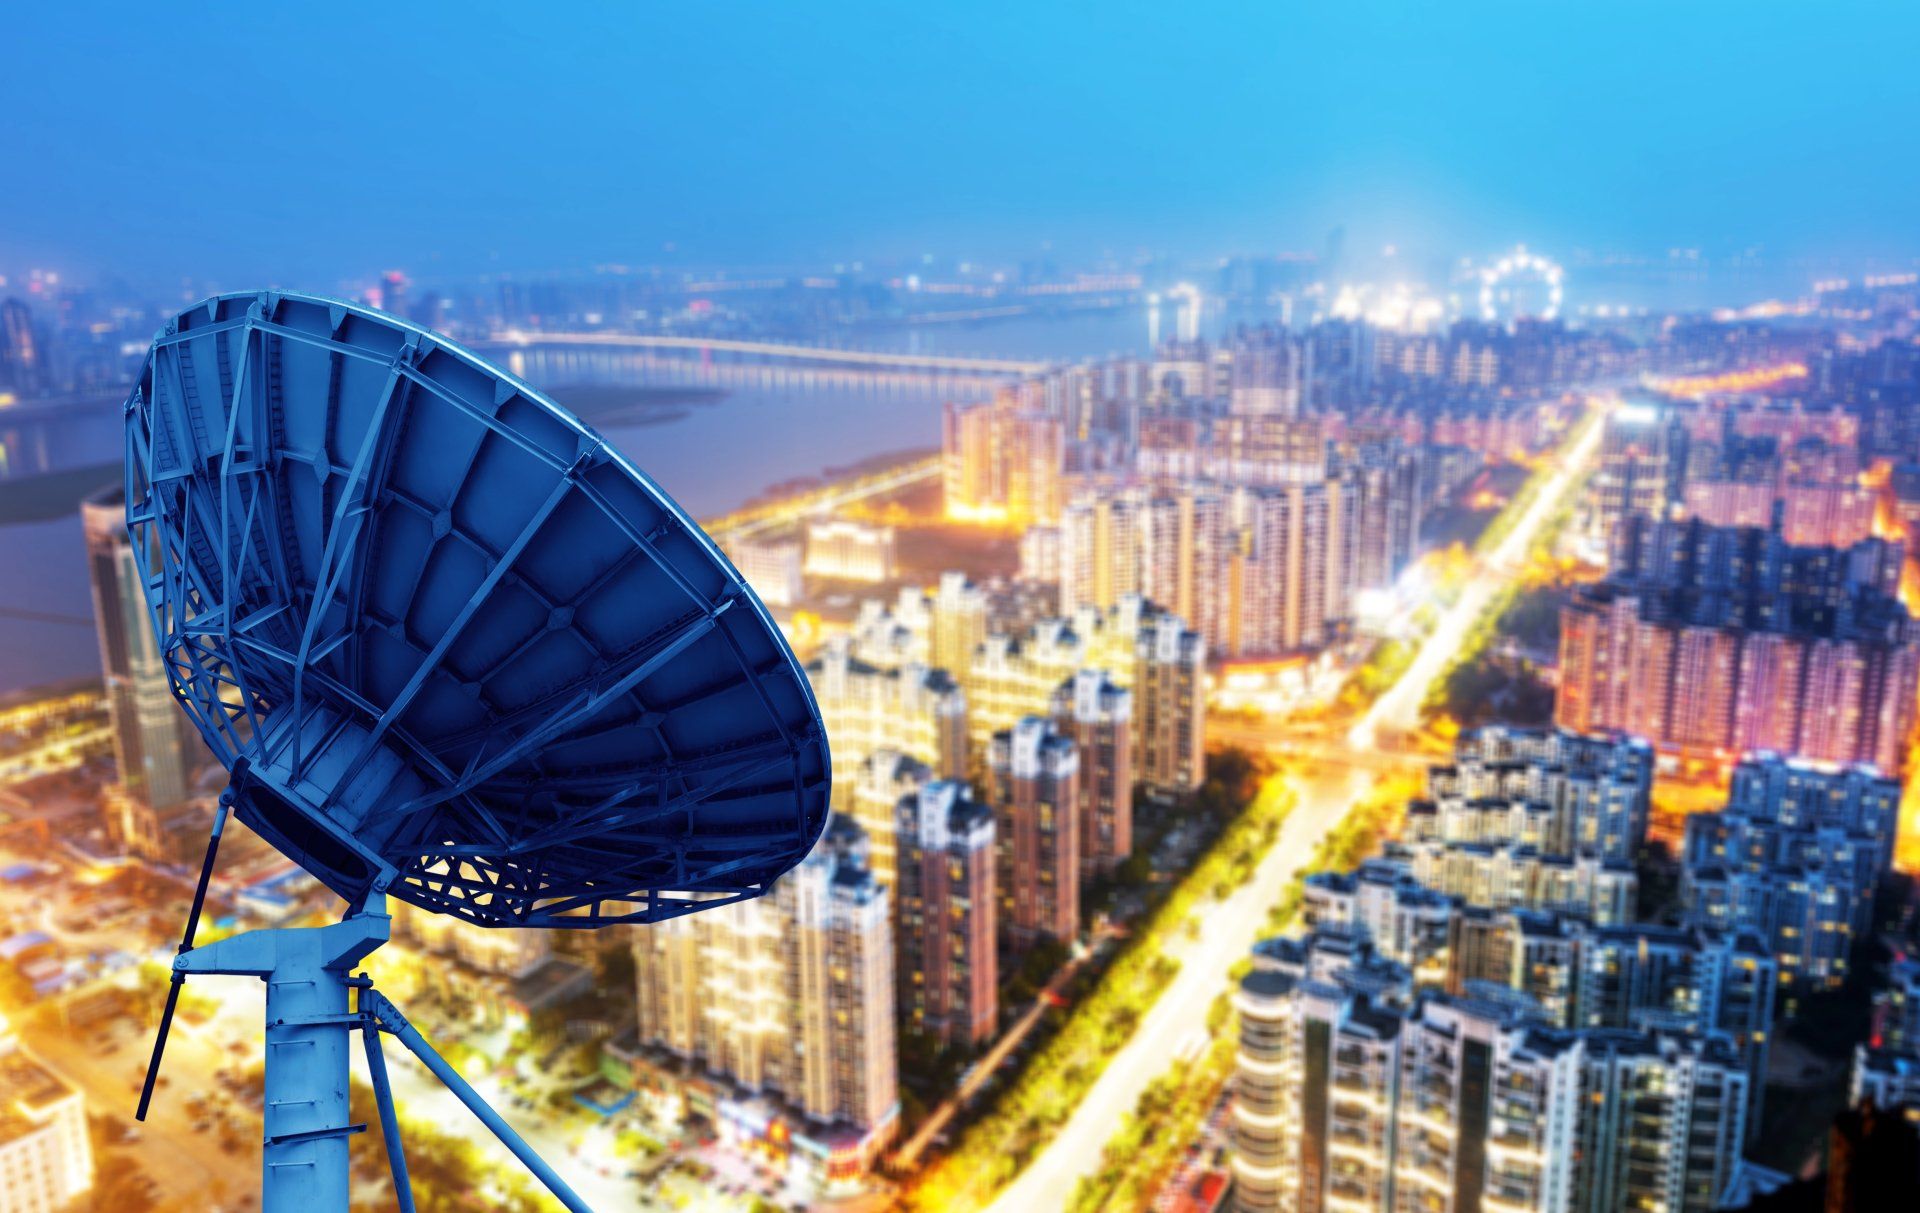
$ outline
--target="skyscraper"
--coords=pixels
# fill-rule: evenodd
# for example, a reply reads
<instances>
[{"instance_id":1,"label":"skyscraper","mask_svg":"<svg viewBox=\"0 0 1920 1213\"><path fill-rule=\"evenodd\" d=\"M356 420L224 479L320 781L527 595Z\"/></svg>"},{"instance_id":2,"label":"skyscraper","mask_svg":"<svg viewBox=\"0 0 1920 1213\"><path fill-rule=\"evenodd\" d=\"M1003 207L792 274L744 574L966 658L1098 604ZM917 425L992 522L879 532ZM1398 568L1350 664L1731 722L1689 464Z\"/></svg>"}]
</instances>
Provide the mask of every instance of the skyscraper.
<instances>
[{"instance_id":1,"label":"skyscraper","mask_svg":"<svg viewBox=\"0 0 1920 1213\"><path fill-rule=\"evenodd\" d=\"M993 735L989 765L999 858L998 879L1003 934L1016 952L1045 937L1070 944L1079 934L1080 845L1079 840L1079 760L1073 741L1043 717L1031 717Z\"/></svg>"},{"instance_id":2,"label":"skyscraper","mask_svg":"<svg viewBox=\"0 0 1920 1213\"><path fill-rule=\"evenodd\" d=\"M1073 739L1078 755L1079 830L1082 880L1111 871L1132 854L1133 737L1132 696L1103 671L1081 670L1057 688L1053 696L1052 715L1057 729Z\"/></svg>"},{"instance_id":3,"label":"skyscraper","mask_svg":"<svg viewBox=\"0 0 1920 1213\"><path fill-rule=\"evenodd\" d=\"M123 489L116 487L89 497L81 507L102 666L113 729L118 780L107 792L109 826L122 846L147 859L182 861L203 844L205 823L191 806L192 774L203 757L202 742L173 697L162 658L156 649L141 581L143 573L126 533Z\"/></svg>"},{"instance_id":4,"label":"skyscraper","mask_svg":"<svg viewBox=\"0 0 1920 1213\"><path fill-rule=\"evenodd\" d=\"M10 297L0 302L0 389L25 397L31 397L45 390L47 370L43 351L36 332L31 311L21 299Z\"/></svg>"},{"instance_id":5,"label":"skyscraper","mask_svg":"<svg viewBox=\"0 0 1920 1213\"><path fill-rule=\"evenodd\" d=\"M941 1039L972 1046L990 1039L997 1025L997 863L994 813L974 800L966 784L938 780L898 798L896 834L900 841L898 901L898 985L903 1017Z\"/></svg>"},{"instance_id":6,"label":"skyscraper","mask_svg":"<svg viewBox=\"0 0 1920 1213\"><path fill-rule=\"evenodd\" d=\"M1143 623L1138 639L1132 685L1134 699L1136 780L1150 789L1165 795L1183 795L1199 789L1205 778L1205 641L1176 616L1162 613Z\"/></svg>"}]
</instances>

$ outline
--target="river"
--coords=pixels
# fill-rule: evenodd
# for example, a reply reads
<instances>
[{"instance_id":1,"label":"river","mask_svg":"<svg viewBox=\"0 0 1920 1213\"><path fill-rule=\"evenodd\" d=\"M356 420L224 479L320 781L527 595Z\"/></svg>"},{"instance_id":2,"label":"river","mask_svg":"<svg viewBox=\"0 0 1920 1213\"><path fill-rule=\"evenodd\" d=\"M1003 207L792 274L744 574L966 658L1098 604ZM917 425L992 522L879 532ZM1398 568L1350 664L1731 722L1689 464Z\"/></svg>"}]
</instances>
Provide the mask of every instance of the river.
<instances>
[{"instance_id":1,"label":"river","mask_svg":"<svg viewBox=\"0 0 1920 1213\"><path fill-rule=\"evenodd\" d=\"M985 392L984 382L961 389L897 383L885 387L716 385L718 390L652 403L644 409L614 409L599 421L585 404L604 389L566 384L545 384L564 405L571 390L582 397L581 412L698 518L732 510L771 485L891 452L937 447L940 440L940 405L953 391ZM100 668L90 589L77 513L49 520L0 525L0 693L94 673ZM863 331L845 341L864 348L1070 361L1149 349L1149 326L1142 310L1129 309ZM108 402L74 408L68 416L37 407L0 419L0 480L106 464L120 456L119 411ZM21 613L65 617L72 622L21 618ZM637 412L653 419L636 423Z\"/></svg>"}]
</instances>

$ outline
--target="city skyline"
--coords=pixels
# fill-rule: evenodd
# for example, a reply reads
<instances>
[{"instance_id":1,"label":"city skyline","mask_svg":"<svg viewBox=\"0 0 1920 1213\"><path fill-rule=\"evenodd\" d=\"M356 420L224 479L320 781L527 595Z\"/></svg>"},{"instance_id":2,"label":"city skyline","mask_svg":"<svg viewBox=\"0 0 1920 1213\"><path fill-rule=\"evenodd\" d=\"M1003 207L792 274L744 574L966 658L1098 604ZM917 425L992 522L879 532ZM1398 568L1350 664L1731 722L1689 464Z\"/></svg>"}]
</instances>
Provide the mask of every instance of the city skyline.
<instances>
[{"instance_id":1,"label":"city skyline","mask_svg":"<svg viewBox=\"0 0 1920 1213\"><path fill-rule=\"evenodd\" d=\"M324 11L213 8L0 16L0 402L0 1213L347 1213L348 1205L532 1213L550 1207L725 1213L1814 1213L1920 1206L1920 170L1901 138L1920 113L1920 10L1870 4L1217 3L630 6L366 5Z\"/></svg>"}]
</instances>

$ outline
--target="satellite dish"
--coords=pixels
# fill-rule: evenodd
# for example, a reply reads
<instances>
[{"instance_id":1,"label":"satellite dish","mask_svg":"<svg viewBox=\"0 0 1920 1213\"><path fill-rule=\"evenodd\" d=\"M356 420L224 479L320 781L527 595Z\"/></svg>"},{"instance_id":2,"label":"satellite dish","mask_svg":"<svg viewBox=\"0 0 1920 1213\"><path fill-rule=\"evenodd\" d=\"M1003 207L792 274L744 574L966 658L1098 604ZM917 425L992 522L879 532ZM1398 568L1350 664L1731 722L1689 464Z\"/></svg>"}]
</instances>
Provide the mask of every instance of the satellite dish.
<instances>
[{"instance_id":1,"label":"satellite dish","mask_svg":"<svg viewBox=\"0 0 1920 1213\"><path fill-rule=\"evenodd\" d=\"M311 1039L364 1026L373 1062L376 1026L424 1048L392 1006L346 972L386 937L384 894L484 926L582 927L652 921L758 895L809 852L827 820L831 768L823 725L805 675L763 606L714 544L655 483L577 418L534 389L446 340L388 315L326 298L268 291L215 297L177 316L159 333L127 405L126 518L173 693L229 774L140 1108L144 1115L179 984L187 972L252 973L269 977L268 1088L275 1084L275 983L327 981L360 990L358 1024L311 1023ZM301 931L256 931L187 955L228 809L355 907L323 948L275 940ZM322 1124L276 1135L270 1114L268 1150L338 1138L343 1185L346 1130ZM279 1208L331 1209L332 1197L287 1197Z\"/></svg>"},{"instance_id":2,"label":"satellite dish","mask_svg":"<svg viewBox=\"0 0 1920 1213\"><path fill-rule=\"evenodd\" d=\"M157 339L128 407L127 499L133 543L150 560L153 624L178 698L231 777L237 816L350 902L384 879L392 896L485 925L578 927L657 919L756 894L807 854L827 819L830 768L823 728L805 676L762 605L713 543L661 489L583 423L540 393L445 340L378 312L324 299L272 292L217 297L178 316Z\"/></svg>"}]
</instances>

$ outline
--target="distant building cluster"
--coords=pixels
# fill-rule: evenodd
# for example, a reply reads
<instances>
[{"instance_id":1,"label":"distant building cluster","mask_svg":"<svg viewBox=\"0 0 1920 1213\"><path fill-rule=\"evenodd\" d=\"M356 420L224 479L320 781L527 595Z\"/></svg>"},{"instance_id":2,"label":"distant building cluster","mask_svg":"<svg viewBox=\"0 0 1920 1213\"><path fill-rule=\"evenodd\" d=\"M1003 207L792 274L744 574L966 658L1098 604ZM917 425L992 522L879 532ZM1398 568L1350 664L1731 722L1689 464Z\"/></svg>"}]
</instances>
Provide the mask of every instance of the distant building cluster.
<instances>
[{"instance_id":1,"label":"distant building cluster","mask_svg":"<svg viewBox=\"0 0 1920 1213\"><path fill-rule=\"evenodd\" d=\"M1874 534L1878 495L1864 480L1859 417L1838 408L1810 409L1800 406L1763 410L1717 402L1689 407L1638 405L1618 410L1607 420L1600 466L1594 478L1592 520L1596 537L1602 542L1623 519L1635 515L1654 520L1689 518L1717 527L1775 530L1789 545L1848 547Z\"/></svg>"},{"instance_id":2,"label":"distant building cluster","mask_svg":"<svg viewBox=\"0 0 1920 1213\"><path fill-rule=\"evenodd\" d=\"M1920 679L1920 627L1896 595L1903 559L1901 544L1870 537L1847 547L1795 547L1773 529L1716 527L1697 521L1656 521L1635 512L1614 527L1607 578L1579 588L1561 615L1558 723L1572 730L1634 734L1675 750L1724 759L1764 749L1835 762L1868 762L1888 771L1903 771Z\"/></svg>"},{"instance_id":3,"label":"distant building cluster","mask_svg":"<svg viewBox=\"0 0 1920 1213\"><path fill-rule=\"evenodd\" d=\"M1445 378L1382 372L1372 360L1373 330L1333 322L1298 334L1274 327L1241 330L1217 345L1195 340L1167 341L1152 359L1119 359L1062 368L1002 389L990 400L947 406L943 452L945 502L950 517L998 521L1020 528L1023 575L1058 584L1064 611L1140 593L1184 618L1221 659L1312 651L1349 636L1362 593L1387 589L1416 556L1426 514L1493 457L1540 450L1565 423L1567 410L1559 398L1503 379L1468 389Z\"/></svg>"}]
</instances>

